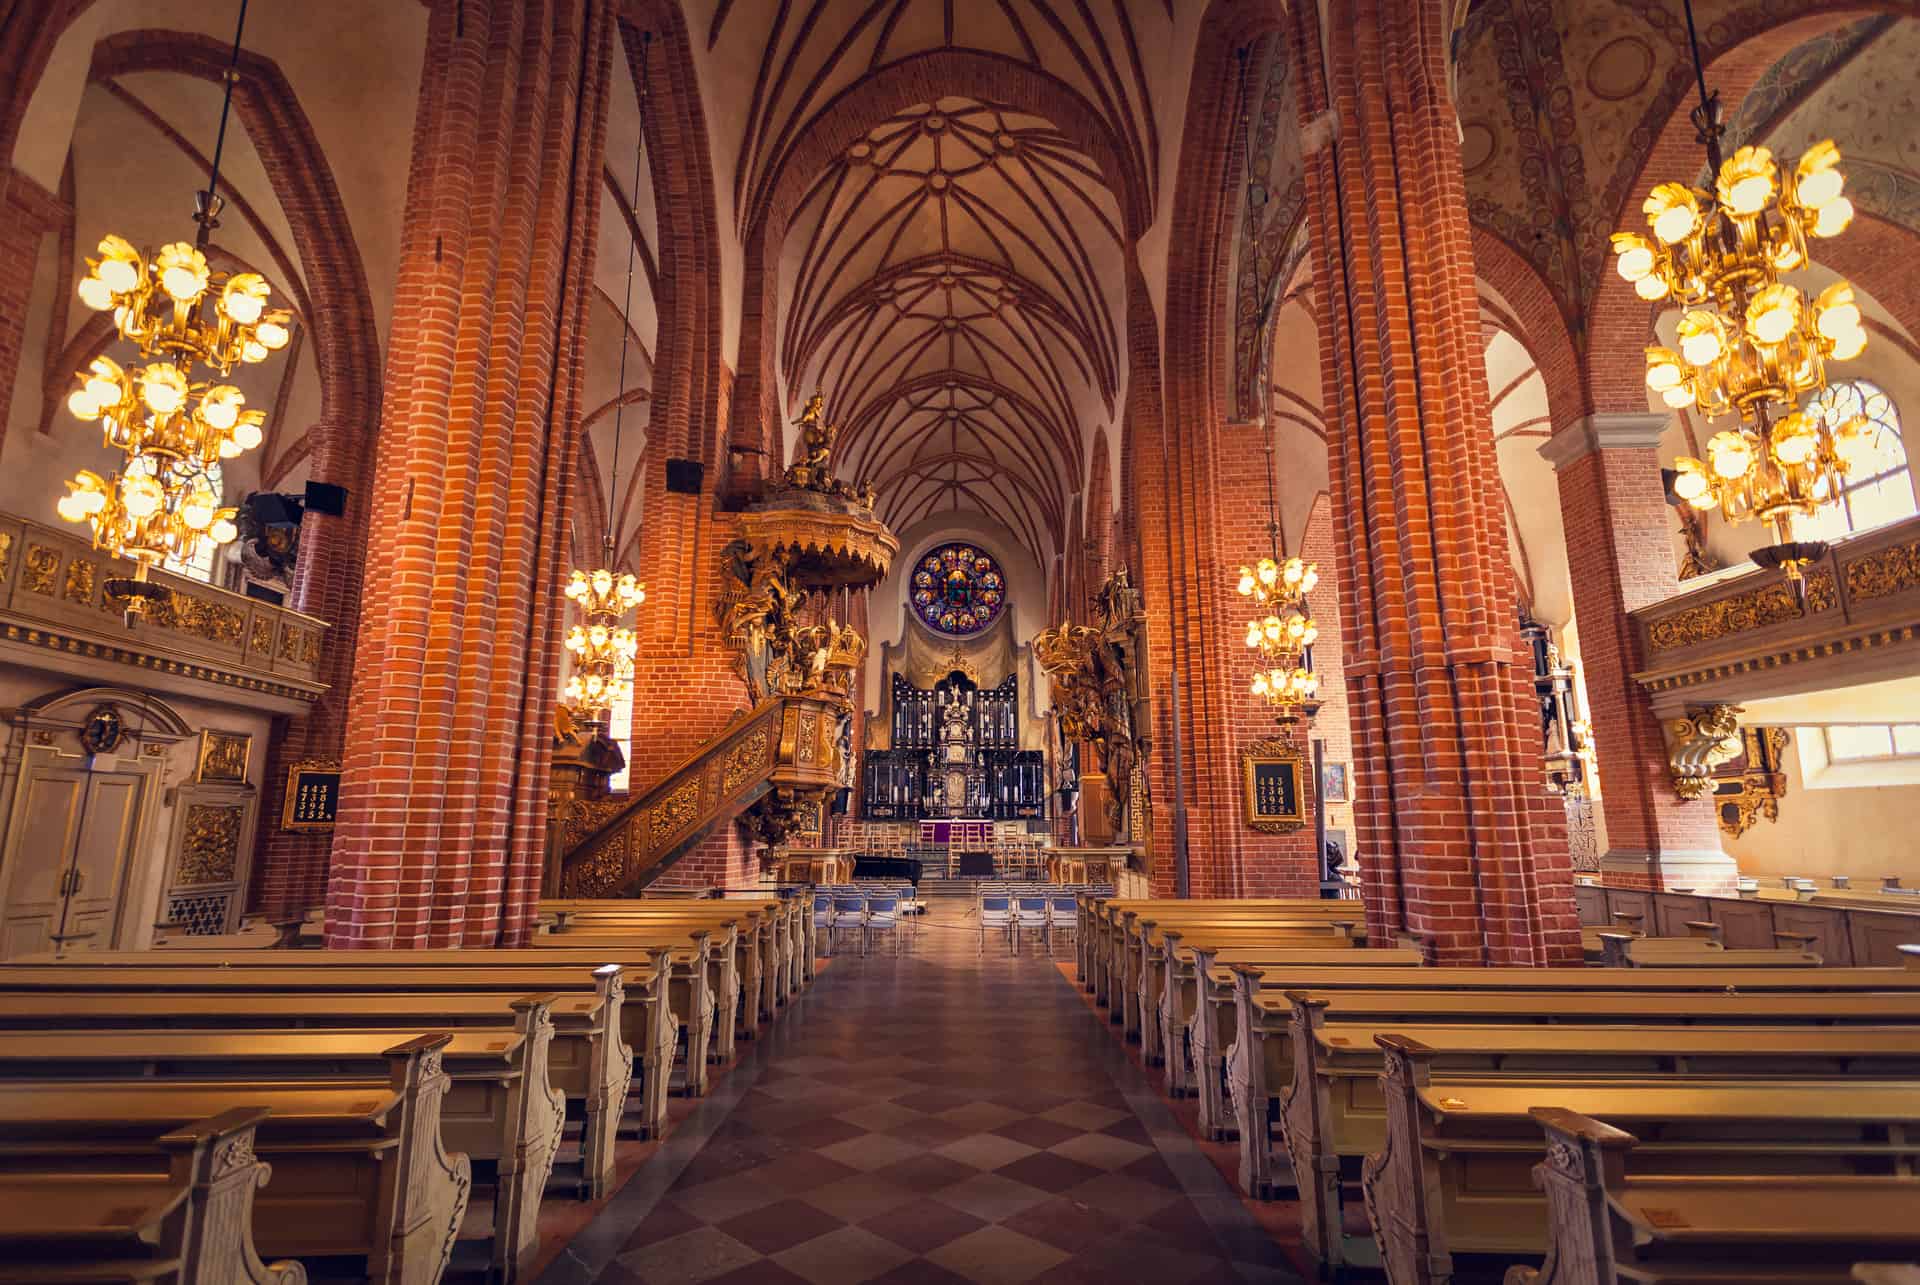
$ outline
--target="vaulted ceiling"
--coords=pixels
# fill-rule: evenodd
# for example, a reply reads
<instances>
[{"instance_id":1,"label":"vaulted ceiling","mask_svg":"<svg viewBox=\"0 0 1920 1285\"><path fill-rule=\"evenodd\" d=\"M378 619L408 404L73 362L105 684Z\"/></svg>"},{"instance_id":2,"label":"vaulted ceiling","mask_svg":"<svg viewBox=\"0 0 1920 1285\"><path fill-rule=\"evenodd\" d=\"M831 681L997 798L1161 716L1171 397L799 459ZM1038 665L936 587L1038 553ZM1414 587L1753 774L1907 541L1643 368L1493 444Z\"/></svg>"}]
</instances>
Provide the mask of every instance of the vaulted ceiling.
<instances>
[{"instance_id":1,"label":"vaulted ceiling","mask_svg":"<svg viewBox=\"0 0 1920 1285\"><path fill-rule=\"evenodd\" d=\"M721 158L731 154L734 219L743 236L771 215L785 221L779 263L778 371L790 404L818 390L841 428L839 473L876 484L884 517L899 530L941 514L983 516L1016 533L1039 560L1066 547L1074 498L1085 484L1093 434L1111 429L1125 381L1123 249L1153 203L1161 150L1153 90L1174 16L1170 0L870 0L866 3L764 4L716 0L706 31ZM884 103L823 148L819 122Z\"/></svg>"}]
</instances>

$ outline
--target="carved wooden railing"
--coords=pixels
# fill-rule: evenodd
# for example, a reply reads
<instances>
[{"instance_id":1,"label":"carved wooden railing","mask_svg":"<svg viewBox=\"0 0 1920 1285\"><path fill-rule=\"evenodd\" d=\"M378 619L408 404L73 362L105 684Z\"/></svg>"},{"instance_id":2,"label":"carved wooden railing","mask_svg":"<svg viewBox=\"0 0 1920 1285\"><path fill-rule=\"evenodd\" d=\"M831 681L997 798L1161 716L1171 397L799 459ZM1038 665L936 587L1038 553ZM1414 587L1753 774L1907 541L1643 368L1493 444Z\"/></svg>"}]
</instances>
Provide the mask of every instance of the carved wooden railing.
<instances>
[{"instance_id":1,"label":"carved wooden railing","mask_svg":"<svg viewBox=\"0 0 1920 1285\"><path fill-rule=\"evenodd\" d=\"M1920 640L1920 517L1840 540L1806 570L1804 601L1779 572L1755 570L1693 582L1679 595L1633 611L1645 667L1634 676L1664 717L1690 706L1753 699L1912 673Z\"/></svg>"},{"instance_id":2,"label":"carved wooden railing","mask_svg":"<svg viewBox=\"0 0 1920 1285\"><path fill-rule=\"evenodd\" d=\"M326 691L318 676L326 622L162 570L152 576L173 591L143 618L128 626L121 607L104 594L107 579L132 575L132 564L94 549L85 535L0 513L0 648L21 648L132 666L152 675L191 679L226 687L291 708L303 707Z\"/></svg>"},{"instance_id":3,"label":"carved wooden railing","mask_svg":"<svg viewBox=\"0 0 1920 1285\"><path fill-rule=\"evenodd\" d=\"M578 837L566 835L561 863L560 895L568 897L614 897L642 888L720 824L733 820L776 788L832 789L837 783L841 706L830 699L801 696L773 697L731 722L712 740L654 784L630 796L609 815L586 808L577 814Z\"/></svg>"}]
</instances>

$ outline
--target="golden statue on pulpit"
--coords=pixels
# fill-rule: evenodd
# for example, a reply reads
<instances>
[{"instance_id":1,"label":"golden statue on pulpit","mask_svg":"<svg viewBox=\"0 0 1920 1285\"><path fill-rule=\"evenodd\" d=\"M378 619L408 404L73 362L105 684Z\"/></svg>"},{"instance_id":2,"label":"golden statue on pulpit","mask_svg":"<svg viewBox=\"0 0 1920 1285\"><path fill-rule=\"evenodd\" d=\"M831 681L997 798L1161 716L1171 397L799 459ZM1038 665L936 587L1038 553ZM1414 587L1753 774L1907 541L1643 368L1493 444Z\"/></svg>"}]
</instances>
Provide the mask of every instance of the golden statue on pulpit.
<instances>
[{"instance_id":1,"label":"golden statue on pulpit","mask_svg":"<svg viewBox=\"0 0 1920 1285\"><path fill-rule=\"evenodd\" d=\"M872 508L875 496L871 485L857 487L835 478L832 469L832 452L841 427L829 421L825 412L823 395L816 390L793 425L800 430L799 457L785 472L787 486L837 497L868 509Z\"/></svg>"}]
</instances>

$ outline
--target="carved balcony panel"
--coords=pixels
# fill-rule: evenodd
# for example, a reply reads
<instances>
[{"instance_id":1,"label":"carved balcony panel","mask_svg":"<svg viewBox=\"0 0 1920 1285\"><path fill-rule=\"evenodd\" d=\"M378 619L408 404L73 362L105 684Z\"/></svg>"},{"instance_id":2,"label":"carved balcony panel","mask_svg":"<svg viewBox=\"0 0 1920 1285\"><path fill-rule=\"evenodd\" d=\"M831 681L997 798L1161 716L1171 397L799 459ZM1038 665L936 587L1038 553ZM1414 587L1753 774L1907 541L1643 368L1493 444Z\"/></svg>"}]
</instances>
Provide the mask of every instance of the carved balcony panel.
<instances>
[{"instance_id":1,"label":"carved balcony panel","mask_svg":"<svg viewBox=\"0 0 1920 1285\"><path fill-rule=\"evenodd\" d=\"M1782 574L1754 568L1740 574L1718 574L1673 597L1633 612L1644 667L1634 676L1663 718L1696 707L1795 694L1920 673L1920 517L1835 542L1825 557L1806 568L1804 601Z\"/></svg>"},{"instance_id":2,"label":"carved balcony panel","mask_svg":"<svg viewBox=\"0 0 1920 1285\"><path fill-rule=\"evenodd\" d=\"M119 606L104 593L107 580L132 575L133 564L93 548L86 538L15 516L0 514L0 650L18 663L62 671L127 666L142 673L124 680L143 687L212 684L226 700L256 703L287 713L306 709L326 688L317 680L327 622L160 570L152 578L173 592L129 628Z\"/></svg>"}]
</instances>

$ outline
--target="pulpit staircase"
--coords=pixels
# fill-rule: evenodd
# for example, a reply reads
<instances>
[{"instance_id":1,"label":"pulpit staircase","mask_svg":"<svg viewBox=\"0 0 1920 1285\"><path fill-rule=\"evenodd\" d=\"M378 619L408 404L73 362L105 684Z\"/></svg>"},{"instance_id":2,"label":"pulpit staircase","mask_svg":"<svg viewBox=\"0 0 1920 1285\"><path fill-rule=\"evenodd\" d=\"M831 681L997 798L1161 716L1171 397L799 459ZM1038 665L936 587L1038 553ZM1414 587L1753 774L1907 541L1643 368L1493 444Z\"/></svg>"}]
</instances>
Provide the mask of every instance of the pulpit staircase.
<instances>
[{"instance_id":1,"label":"pulpit staircase","mask_svg":"<svg viewBox=\"0 0 1920 1285\"><path fill-rule=\"evenodd\" d=\"M612 808L577 803L562 837L558 895L581 898L635 895L716 828L740 817L751 808L776 809L837 787L842 704L828 697L775 695L730 722L722 731L663 777Z\"/></svg>"}]
</instances>

